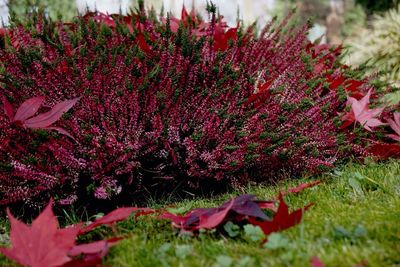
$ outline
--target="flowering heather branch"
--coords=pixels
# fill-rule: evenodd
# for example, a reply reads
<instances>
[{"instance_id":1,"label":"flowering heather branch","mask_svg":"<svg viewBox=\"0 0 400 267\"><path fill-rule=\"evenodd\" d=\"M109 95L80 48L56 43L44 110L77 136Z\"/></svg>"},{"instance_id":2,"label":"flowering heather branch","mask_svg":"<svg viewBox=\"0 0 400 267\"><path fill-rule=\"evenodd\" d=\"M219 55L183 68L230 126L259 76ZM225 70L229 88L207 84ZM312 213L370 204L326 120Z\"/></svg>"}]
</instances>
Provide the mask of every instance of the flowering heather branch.
<instances>
[{"instance_id":1,"label":"flowering heather branch","mask_svg":"<svg viewBox=\"0 0 400 267\"><path fill-rule=\"evenodd\" d=\"M77 142L66 136L44 130L21 129L10 126L6 113L0 113L0 204L47 198L50 194L62 203L70 203L77 198L77 191L103 199L109 199L123 191L133 199L137 191L150 185L175 186L179 183L187 187L207 186L207 182L229 183L235 187L251 179L268 180L280 173L315 173L331 167L337 161L349 155L361 155L366 151L351 131L341 128L338 112L345 109L347 84L355 82L336 58L340 51L308 43L306 37L307 27L292 29L287 26L286 21L281 24L270 23L258 38L240 26L228 30L225 23L214 15L209 23L186 16L183 24L176 19L155 21L142 14L122 16L91 13L71 24L49 23L39 17L31 28L18 26L9 30L7 48L0 53L0 59L3 65L0 93L15 107L30 97L45 96L47 108L66 99L81 98L74 107L56 123L73 136ZM354 90L363 95L372 87L364 81L358 81L358 86Z\"/></svg>"}]
</instances>

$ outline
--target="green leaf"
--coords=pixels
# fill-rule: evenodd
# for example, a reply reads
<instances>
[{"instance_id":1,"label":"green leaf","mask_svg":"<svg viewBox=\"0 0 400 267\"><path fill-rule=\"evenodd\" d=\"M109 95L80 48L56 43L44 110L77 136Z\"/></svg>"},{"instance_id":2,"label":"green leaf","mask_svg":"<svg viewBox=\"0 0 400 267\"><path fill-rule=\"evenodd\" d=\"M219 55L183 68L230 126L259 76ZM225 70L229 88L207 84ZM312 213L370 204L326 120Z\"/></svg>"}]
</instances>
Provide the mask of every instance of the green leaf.
<instances>
[{"instance_id":1,"label":"green leaf","mask_svg":"<svg viewBox=\"0 0 400 267\"><path fill-rule=\"evenodd\" d=\"M189 206L182 206L184 207L172 208L167 208L166 210L171 213L178 215L184 214L185 213L191 209L191 207Z\"/></svg>"},{"instance_id":2,"label":"green leaf","mask_svg":"<svg viewBox=\"0 0 400 267\"><path fill-rule=\"evenodd\" d=\"M231 267L233 263L233 259L230 257L226 255L221 255L216 258L216 262L215 266L222 267Z\"/></svg>"},{"instance_id":3,"label":"green leaf","mask_svg":"<svg viewBox=\"0 0 400 267\"><path fill-rule=\"evenodd\" d=\"M357 195L364 195L364 191L363 193L362 187L360 183L356 178L350 177L348 180L349 184Z\"/></svg>"},{"instance_id":4,"label":"green leaf","mask_svg":"<svg viewBox=\"0 0 400 267\"><path fill-rule=\"evenodd\" d=\"M273 233L268 236L268 240L267 243L264 244L264 247L271 250L274 250L282 248L287 248L289 244L289 240L281 234L279 233Z\"/></svg>"},{"instance_id":5,"label":"green leaf","mask_svg":"<svg viewBox=\"0 0 400 267\"><path fill-rule=\"evenodd\" d=\"M262 230L259 226L255 226L250 224L248 224L244 226L245 238L247 241L254 242L261 242L265 237L265 236Z\"/></svg>"},{"instance_id":6,"label":"green leaf","mask_svg":"<svg viewBox=\"0 0 400 267\"><path fill-rule=\"evenodd\" d=\"M223 227L225 231L226 231L229 236L233 238L239 235L240 233L240 228L239 226L235 224L230 221L228 221Z\"/></svg>"},{"instance_id":7,"label":"green leaf","mask_svg":"<svg viewBox=\"0 0 400 267\"><path fill-rule=\"evenodd\" d=\"M185 259L188 255L190 255L193 249L192 246L188 245L176 245L175 251L175 255L179 258L181 259Z\"/></svg>"}]
</instances>

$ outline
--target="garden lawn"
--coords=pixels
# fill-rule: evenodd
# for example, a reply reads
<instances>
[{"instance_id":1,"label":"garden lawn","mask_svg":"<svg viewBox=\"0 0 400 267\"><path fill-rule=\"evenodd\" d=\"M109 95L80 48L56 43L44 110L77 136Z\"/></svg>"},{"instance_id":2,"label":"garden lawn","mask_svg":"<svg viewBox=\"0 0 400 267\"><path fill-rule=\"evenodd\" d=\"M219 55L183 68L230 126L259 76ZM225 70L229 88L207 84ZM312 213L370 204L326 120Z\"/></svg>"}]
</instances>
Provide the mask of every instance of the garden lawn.
<instances>
[{"instance_id":1,"label":"garden lawn","mask_svg":"<svg viewBox=\"0 0 400 267\"><path fill-rule=\"evenodd\" d=\"M235 237L223 236L216 232L202 232L196 236L179 233L171 227L170 222L157 220L152 216L133 218L121 223L113 230L128 237L110 250L109 256L105 260L105 266L281 266L310 266L310 257L317 256L328 266L353 266L362 262L366 266L399 266L400 259L400 163L396 161L383 163L370 163L364 166L350 164L332 174L327 174L317 178L323 180L322 184L297 194L287 195L285 199L291 209L299 208L311 202L316 204L305 214L301 224L280 233L270 235L266 247L260 246L260 234L253 228L243 230ZM234 192L212 199L185 200L178 202L149 200L149 205L155 208L161 208L167 205L176 212L184 212L192 208L217 206L228 199L244 192ZM303 182L309 182L310 178L283 181L275 186L249 186L245 192L255 194L260 199L273 199L279 190L295 186ZM87 239L110 234L110 230L102 227ZM0 257L0 266L9 266L9 262Z\"/></svg>"}]
</instances>

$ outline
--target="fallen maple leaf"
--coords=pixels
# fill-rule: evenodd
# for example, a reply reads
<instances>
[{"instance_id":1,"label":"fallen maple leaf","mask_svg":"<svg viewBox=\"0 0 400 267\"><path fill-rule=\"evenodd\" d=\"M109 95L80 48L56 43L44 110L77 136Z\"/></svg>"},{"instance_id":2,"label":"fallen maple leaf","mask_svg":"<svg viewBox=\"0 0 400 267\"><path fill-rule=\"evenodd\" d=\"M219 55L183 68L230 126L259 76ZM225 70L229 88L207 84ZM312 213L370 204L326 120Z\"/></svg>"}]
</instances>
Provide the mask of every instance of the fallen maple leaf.
<instances>
[{"instance_id":1,"label":"fallen maple leaf","mask_svg":"<svg viewBox=\"0 0 400 267\"><path fill-rule=\"evenodd\" d=\"M282 195L286 195L290 193L298 193L308 188L309 188L313 187L322 183L323 182L319 180L308 183L303 183L299 185L298 186L293 188L289 188L286 192L282 192Z\"/></svg>"},{"instance_id":2,"label":"fallen maple leaf","mask_svg":"<svg viewBox=\"0 0 400 267\"><path fill-rule=\"evenodd\" d=\"M260 221L250 217L250 223L260 226L263 231L265 235L269 235L270 233L275 232L281 231L289 228L300 223L302 218L303 213L311 207L314 204L312 203L300 209L295 210L291 213L289 213L288 207L284 201L282 193L279 193L278 200L279 198L279 204L278 209L272 221Z\"/></svg>"},{"instance_id":3,"label":"fallen maple leaf","mask_svg":"<svg viewBox=\"0 0 400 267\"><path fill-rule=\"evenodd\" d=\"M206 214L203 214L199 216L199 220L198 225L193 228L194 229L211 229L216 227L220 225L224 220L227 216L234 203L233 199L229 201L228 205L222 209L221 209L210 215Z\"/></svg>"},{"instance_id":4,"label":"fallen maple leaf","mask_svg":"<svg viewBox=\"0 0 400 267\"><path fill-rule=\"evenodd\" d=\"M371 94L371 90L369 90L367 94L360 100L348 96L348 102L351 106L351 111L343 116L342 120L352 123L353 122L359 122L367 131L372 131L371 127L376 127L386 124L375 117L379 116L385 108L380 108L370 109L368 107ZM346 127L350 124L347 123L342 126L342 128Z\"/></svg>"},{"instance_id":5,"label":"fallen maple leaf","mask_svg":"<svg viewBox=\"0 0 400 267\"><path fill-rule=\"evenodd\" d=\"M156 210L148 208L128 207L122 207L124 208L119 208L114 210L106 215L96 220L90 224L86 227L82 228L79 233L80 234L86 233L98 227L103 225L110 226L115 223L127 219L133 212L137 212L135 216L139 216L149 214L156 212Z\"/></svg>"},{"instance_id":6,"label":"fallen maple leaf","mask_svg":"<svg viewBox=\"0 0 400 267\"><path fill-rule=\"evenodd\" d=\"M76 237L79 231L79 227L72 227L63 229L59 229L57 220L51 208L52 203L51 201L41 214L33 221L31 227L21 222L14 218L7 208L7 212L11 225L11 231L10 236L12 247L10 248L0 248L0 252L9 258L24 266L35 267L41 267L46 266L51 267L56 266L60 266L70 261L71 259L68 255L69 251L74 247Z\"/></svg>"},{"instance_id":7,"label":"fallen maple leaf","mask_svg":"<svg viewBox=\"0 0 400 267\"><path fill-rule=\"evenodd\" d=\"M40 97L33 97L23 102L14 115L12 106L4 96L3 99L3 106L6 114L12 123L16 123L26 128L55 130L62 134L72 137L67 131L59 127L52 127L50 126L60 119L63 114L71 109L77 102L81 98L76 98L69 100L64 101L57 104L49 111L38 115L33 117L40 108L45 100L41 95Z\"/></svg>"},{"instance_id":8,"label":"fallen maple leaf","mask_svg":"<svg viewBox=\"0 0 400 267\"><path fill-rule=\"evenodd\" d=\"M192 210L181 216L168 212L164 212L158 218L170 220L174 227L188 231L192 231L200 229L206 229L215 228L221 225L228 220L239 221L251 217L264 220L269 219L261 209L264 208L274 209L272 201L256 201L254 195L241 195L224 203L220 206L215 208L197 208Z\"/></svg>"},{"instance_id":9,"label":"fallen maple leaf","mask_svg":"<svg viewBox=\"0 0 400 267\"><path fill-rule=\"evenodd\" d=\"M400 142L400 112L395 112L394 115L394 120L390 119L388 119L388 122L390 126L395 132L397 134L388 134L387 137L391 138L396 141L399 142Z\"/></svg>"}]
</instances>

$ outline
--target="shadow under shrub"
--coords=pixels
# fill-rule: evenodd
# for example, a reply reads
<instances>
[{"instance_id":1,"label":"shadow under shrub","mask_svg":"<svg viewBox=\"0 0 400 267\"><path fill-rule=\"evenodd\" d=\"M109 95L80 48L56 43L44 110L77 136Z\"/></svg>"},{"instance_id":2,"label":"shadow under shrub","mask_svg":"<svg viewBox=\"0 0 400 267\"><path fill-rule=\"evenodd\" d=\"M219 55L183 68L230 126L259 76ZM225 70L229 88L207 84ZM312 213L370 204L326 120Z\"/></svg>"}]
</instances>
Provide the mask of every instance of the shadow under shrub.
<instances>
[{"instance_id":1,"label":"shadow under shrub","mask_svg":"<svg viewBox=\"0 0 400 267\"><path fill-rule=\"evenodd\" d=\"M61 101L81 96L78 103L55 124L71 133L74 139L46 129L34 130L11 126L4 112L0 112L0 201L2 205L25 202L35 205L53 197L60 204L70 204L79 201L89 203L95 198L116 205L118 201L138 199L144 192L161 192L168 195L177 186L196 192L207 192L230 185L237 188L251 180L259 182L274 180L282 173L299 174L320 172L351 155L365 155L363 140L350 131L340 129L341 120L338 114L345 108L347 89L353 85L352 72L341 65L337 59L341 50L308 43L306 36L307 26L292 29L286 25L288 19L281 23L270 22L258 37L253 34L251 29L235 28L228 29L221 18L216 18L211 7L211 22L205 22L184 12L182 22L174 18L157 21L143 11L127 16L90 13L72 23L50 22L38 16L28 25L17 25L6 31L6 47L0 54L2 64L0 93L10 101L15 109L26 99L36 96L45 96L46 102L43 110ZM356 89L365 93L372 87L361 80Z\"/></svg>"}]
</instances>

